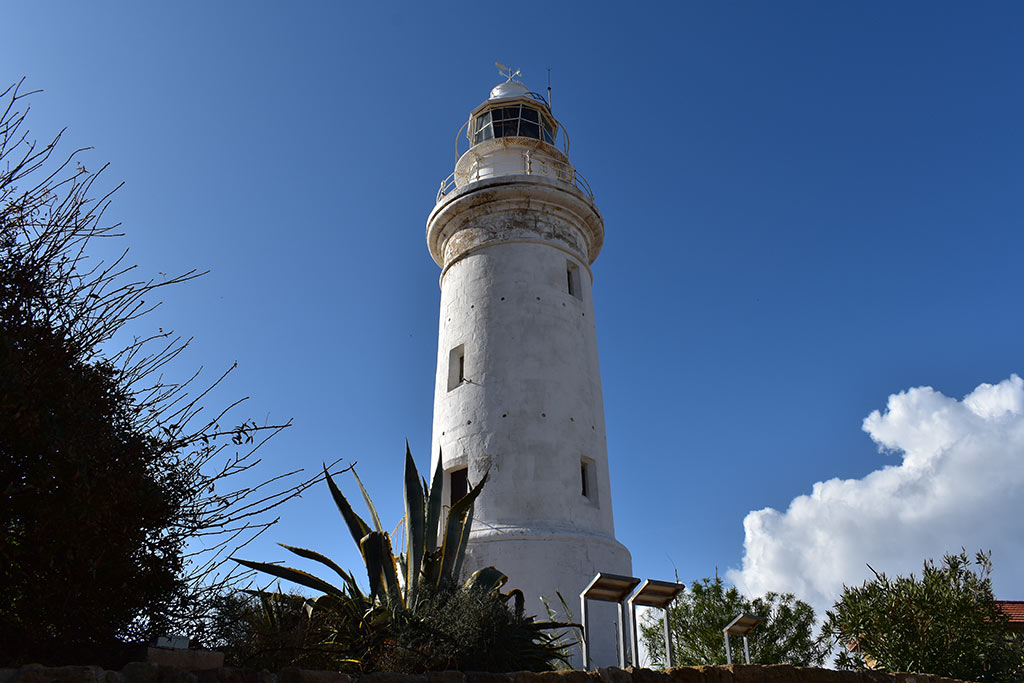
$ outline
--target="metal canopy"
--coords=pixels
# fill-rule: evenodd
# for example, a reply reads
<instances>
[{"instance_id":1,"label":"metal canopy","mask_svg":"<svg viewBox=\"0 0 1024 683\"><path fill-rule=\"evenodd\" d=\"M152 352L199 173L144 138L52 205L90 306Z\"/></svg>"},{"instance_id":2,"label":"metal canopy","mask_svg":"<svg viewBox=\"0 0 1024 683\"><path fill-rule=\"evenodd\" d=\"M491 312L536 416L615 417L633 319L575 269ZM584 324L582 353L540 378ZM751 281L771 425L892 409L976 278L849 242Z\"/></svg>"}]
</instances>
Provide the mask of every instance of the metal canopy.
<instances>
[{"instance_id":1,"label":"metal canopy","mask_svg":"<svg viewBox=\"0 0 1024 683\"><path fill-rule=\"evenodd\" d=\"M591 665L590 652L590 634L588 601L592 600L617 603L618 608L618 626L617 630L618 650L618 662L620 667L625 668L626 662L627 621L626 616L625 599L641 581L635 577L604 573L598 573L595 577L580 594L581 610L583 625L582 652L584 669L589 669Z\"/></svg>"},{"instance_id":2,"label":"metal canopy","mask_svg":"<svg viewBox=\"0 0 1024 683\"><path fill-rule=\"evenodd\" d=\"M626 598L640 582L638 578L612 574L598 573L581 594L581 598L593 600L620 603Z\"/></svg>"},{"instance_id":3,"label":"metal canopy","mask_svg":"<svg viewBox=\"0 0 1024 683\"><path fill-rule=\"evenodd\" d=\"M723 632L734 635L745 636L751 632L754 628L765 619L762 617L744 613L738 616L723 629Z\"/></svg>"},{"instance_id":4,"label":"metal canopy","mask_svg":"<svg viewBox=\"0 0 1024 683\"><path fill-rule=\"evenodd\" d=\"M730 634L742 636L743 640L744 655L745 663L750 664L750 660L749 645L747 635L759 624L764 621L764 617L743 613L738 616L723 629L727 659L727 664L732 665L732 654L729 639Z\"/></svg>"},{"instance_id":5,"label":"metal canopy","mask_svg":"<svg viewBox=\"0 0 1024 683\"><path fill-rule=\"evenodd\" d=\"M663 632L666 651L667 666L671 669L674 665L674 656L671 639L671 629L669 619L668 607L674 598L685 589L685 585L678 583L647 579L629 599L631 618L632 644L632 659L634 668L639 666L638 635L636 605L663 609Z\"/></svg>"},{"instance_id":6,"label":"metal canopy","mask_svg":"<svg viewBox=\"0 0 1024 683\"><path fill-rule=\"evenodd\" d=\"M679 593L685 589L685 585L678 583L646 579L629 601L636 605L654 607L665 609Z\"/></svg>"}]
</instances>

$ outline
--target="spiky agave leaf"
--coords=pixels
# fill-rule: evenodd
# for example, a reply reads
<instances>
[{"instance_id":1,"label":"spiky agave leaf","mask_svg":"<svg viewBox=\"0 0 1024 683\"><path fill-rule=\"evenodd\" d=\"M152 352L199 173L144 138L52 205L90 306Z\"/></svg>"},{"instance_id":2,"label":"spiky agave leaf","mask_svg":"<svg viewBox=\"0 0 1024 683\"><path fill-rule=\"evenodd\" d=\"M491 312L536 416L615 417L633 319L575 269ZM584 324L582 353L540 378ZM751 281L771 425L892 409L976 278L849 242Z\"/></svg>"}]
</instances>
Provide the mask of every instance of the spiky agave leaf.
<instances>
[{"instance_id":1,"label":"spiky agave leaf","mask_svg":"<svg viewBox=\"0 0 1024 683\"><path fill-rule=\"evenodd\" d=\"M406 604L415 605L418 582L424 547L425 516L424 495L417 469L407 442L404 476L404 491L406 530L406 550L402 564L404 579Z\"/></svg>"},{"instance_id":2,"label":"spiky agave leaf","mask_svg":"<svg viewBox=\"0 0 1024 683\"><path fill-rule=\"evenodd\" d=\"M374 505L360 478L353 467L352 473L356 480L371 516L371 518L374 524L374 530L380 533L385 533Z\"/></svg>"},{"instance_id":3,"label":"spiky agave leaf","mask_svg":"<svg viewBox=\"0 0 1024 683\"><path fill-rule=\"evenodd\" d=\"M469 526L466 519L470 516L472 507L488 478L489 473L486 473L480 482L450 508L442 541L442 549L441 564L437 578L437 585L445 581L455 581L458 577L454 573L455 566L460 566L459 550L462 549L464 556L465 541L468 541ZM465 540L462 534L466 534Z\"/></svg>"},{"instance_id":4,"label":"spiky agave leaf","mask_svg":"<svg viewBox=\"0 0 1024 683\"><path fill-rule=\"evenodd\" d=\"M467 580L464 584L464 588L471 590L482 590L486 591L497 590L504 586L509 577L492 566L487 566L474 572Z\"/></svg>"},{"instance_id":5,"label":"spiky agave leaf","mask_svg":"<svg viewBox=\"0 0 1024 683\"><path fill-rule=\"evenodd\" d=\"M330 568L338 574L345 582L350 592L355 596L361 596L362 592L352 575L334 562L334 561L319 553L311 550L279 543L280 546L301 557L319 562Z\"/></svg>"},{"instance_id":6,"label":"spiky agave leaf","mask_svg":"<svg viewBox=\"0 0 1024 683\"><path fill-rule=\"evenodd\" d=\"M275 576L339 598L344 598L345 594L343 590L313 575L303 571L279 565L251 561L235 558L229 558L243 566Z\"/></svg>"},{"instance_id":7,"label":"spiky agave leaf","mask_svg":"<svg viewBox=\"0 0 1024 683\"><path fill-rule=\"evenodd\" d=\"M473 573L465 583L463 587L467 590L479 590L487 592L495 592L501 601L505 603L512 599L516 616L522 616L525 608L525 598L523 592L519 589L514 589L505 593L500 592L508 580L508 576L491 565Z\"/></svg>"},{"instance_id":8,"label":"spiky agave leaf","mask_svg":"<svg viewBox=\"0 0 1024 683\"><path fill-rule=\"evenodd\" d=\"M337 486L327 470L325 465L324 470L325 476L333 499L337 507L348 527L353 539L358 547L361 540L366 534L370 533L370 529L363 519L355 513L345 497Z\"/></svg>"},{"instance_id":9,"label":"spiky agave leaf","mask_svg":"<svg viewBox=\"0 0 1024 683\"><path fill-rule=\"evenodd\" d=\"M452 580L458 580L461 576L473 522L475 509L475 503L470 505L462 525L460 536L455 558L455 563L452 572Z\"/></svg>"},{"instance_id":10,"label":"spiky agave leaf","mask_svg":"<svg viewBox=\"0 0 1024 683\"><path fill-rule=\"evenodd\" d=\"M439 456L427 497L427 506L424 533L424 545L425 551L434 551L438 549L437 540L437 535L440 525L441 514L443 505L443 478L444 472L442 466L441 452L439 450Z\"/></svg>"},{"instance_id":11,"label":"spiky agave leaf","mask_svg":"<svg viewBox=\"0 0 1024 683\"><path fill-rule=\"evenodd\" d=\"M377 600L393 607L405 607L398 584L397 568L387 533L371 532L360 541L360 546L367 569L371 587L371 596Z\"/></svg>"}]
</instances>

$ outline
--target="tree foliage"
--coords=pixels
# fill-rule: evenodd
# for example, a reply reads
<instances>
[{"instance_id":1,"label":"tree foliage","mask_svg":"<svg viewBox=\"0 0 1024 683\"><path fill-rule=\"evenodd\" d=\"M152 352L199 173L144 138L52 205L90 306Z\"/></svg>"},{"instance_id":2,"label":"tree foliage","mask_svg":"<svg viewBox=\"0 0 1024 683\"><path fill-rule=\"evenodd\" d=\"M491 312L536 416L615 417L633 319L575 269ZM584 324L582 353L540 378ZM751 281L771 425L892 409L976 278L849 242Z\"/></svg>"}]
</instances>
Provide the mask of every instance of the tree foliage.
<instances>
[{"instance_id":1,"label":"tree foliage","mask_svg":"<svg viewBox=\"0 0 1024 683\"><path fill-rule=\"evenodd\" d=\"M749 600L734 587L726 587L719 576L695 581L669 605L670 626L673 642L675 664L685 666L726 664L726 654L722 629L741 613L752 613L766 618L748 637L752 662L760 664L787 664L801 666L820 665L824 658L816 643L814 635L815 620L813 608L790 594L768 593L764 596ZM641 625L641 636L654 666L664 666L666 662L662 620L658 618L648 618ZM733 636L731 643L735 660L742 647L742 640Z\"/></svg>"},{"instance_id":2,"label":"tree foliage","mask_svg":"<svg viewBox=\"0 0 1024 683\"><path fill-rule=\"evenodd\" d=\"M821 638L838 648L836 666L846 669L874 668L894 672L901 671L933 674L971 681L1024 681L1024 638L1007 630L1007 617L994 602L990 576L992 569L990 554L978 552L972 564L966 550L956 555L946 554L940 564L926 559L920 578L914 575L889 577L872 569L875 578L858 587L845 587L840 598L827 615Z\"/></svg>"},{"instance_id":3,"label":"tree foliage","mask_svg":"<svg viewBox=\"0 0 1024 683\"><path fill-rule=\"evenodd\" d=\"M259 465L258 447L285 425L258 425L252 421L221 428L228 409L210 414L200 406L212 386L196 388L197 374L178 384L164 379L163 373L189 342L162 330L147 336L127 336L124 330L154 308L157 290L194 279L196 271L158 280L137 278L124 253L112 262L96 261L89 252L97 240L120 236L103 218L114 191L97 192L103 168L87 171L79 150L61 160L55 155L61 134L43 145L32 140L26 127L27 97L18 83L0 95L0 663L89 658L100 664L118 643L167 634L201 634L213 597L243 577L224 566L228 550L249 540L273 523L267 512L319 478L294 483L290 472L255 486L233 486L236 476Z\"/></svg>"}]
</instances>

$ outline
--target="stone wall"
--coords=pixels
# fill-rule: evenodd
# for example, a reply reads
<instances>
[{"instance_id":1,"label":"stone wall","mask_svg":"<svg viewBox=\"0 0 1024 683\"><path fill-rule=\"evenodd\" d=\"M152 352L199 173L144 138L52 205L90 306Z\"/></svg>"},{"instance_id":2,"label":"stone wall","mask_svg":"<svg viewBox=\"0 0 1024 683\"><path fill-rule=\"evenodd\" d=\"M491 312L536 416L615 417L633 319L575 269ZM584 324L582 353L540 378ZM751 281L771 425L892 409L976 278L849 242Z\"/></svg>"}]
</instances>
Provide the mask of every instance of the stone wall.
<instances>
[{"instance_id":1,"label":"stone wall","mask_svg":"<svg viewBox=\"0 0 1024 683\"><path fill-rule=\"evenodd\" d=\"M802 667L749 665L681 667L664 671L607 667L592 672L564 671L541 673L520 672L505 674L448 671L416 675L381 673L353 676L333 672L300 670L296 668L285 668L276 674L248 669L222 668L190 671L186 669L149 662L135 662L127 665L119 671L107 671L98 667L82 666L48 667L30 665L15 669L0 669L0 683L957 683L950 679L929 675L900 673L888 674L873 671L851 672Z\"/></svg>"}]
</instances>

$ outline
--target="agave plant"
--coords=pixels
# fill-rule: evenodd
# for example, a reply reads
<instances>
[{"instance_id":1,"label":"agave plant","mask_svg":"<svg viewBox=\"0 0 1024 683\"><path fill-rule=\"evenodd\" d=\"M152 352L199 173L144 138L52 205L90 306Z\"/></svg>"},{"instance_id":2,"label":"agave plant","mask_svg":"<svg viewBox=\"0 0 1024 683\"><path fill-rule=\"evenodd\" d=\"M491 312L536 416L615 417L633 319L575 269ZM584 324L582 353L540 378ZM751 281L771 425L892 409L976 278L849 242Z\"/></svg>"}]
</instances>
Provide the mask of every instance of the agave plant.
<instances>
[{"instance_id":1,"label":"agave plant","mask_svg":"<svg viewBox=\"0 0 1024 683\"><path fill-rule=\"evenodd\" d=\"M291 581L339 599L350 597L368 600L375 604L414 612L422 588L434 589L456 582L460 576L472 522L473 506L487 479L487 475L449 508L440 540L437 532L441 528L443 471L439 461L430 486L421 479L407 444L404 477L406 541L406 551L395 557L389 534L383 528L372 500L356 474L356 479L370 513L373 528L357 514L325 468L324 472L332 497L362 556L367 574L370 591L365 595L353 576L329 558L315 551L284 544L280 545L298 556L319 562L332 570L343 580L342 588L307 572L279 565L231 558L244 566ZM486 579L493 581L496 577L488 571ZM471 580L476 585L485 577Z\"/></svg>"},{"instance_id":2,"label":"agave plant","mask_svg":"<svg viewBox=\"0 0 1024 683\"><path fill-rule=\"evenodd\" d=\"M375 507L358 476L354 474L369 511L372 526L357 514L325 468L325 478L335 503L363 559L370 592L363 592L353 575L327 557L313 550L280 544L295 555L323 564L342 579L339 585L304 571L280 565L235 559L239 564L324 593L314 601L314 609L330 613L333 633L329 646L344 646L347 662L356 662L364 671L380 665L418 670L455 667L466 660L465 637L444 631L439 622L466 622L451 610L472 609L477 621L498 623L504 631L489 641L501 642L504 648L495 661L518 662L519 668L544 669L551 660L565 660L558 637L545 630L570 625L536 621L524 613L523 594L518 589L501 593L508 577L493 567L481 568L459 586L472 521L474 504L486 481L487 475L451 507L442 521L442 470L439 462L429 486L420 476L407 444L404 475L405 551L395 556L390 536L382 526ZM470 647L475 655L486 646Z\"/></svg>"}]
</instances>

